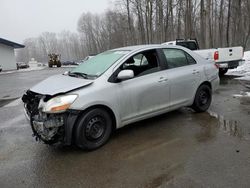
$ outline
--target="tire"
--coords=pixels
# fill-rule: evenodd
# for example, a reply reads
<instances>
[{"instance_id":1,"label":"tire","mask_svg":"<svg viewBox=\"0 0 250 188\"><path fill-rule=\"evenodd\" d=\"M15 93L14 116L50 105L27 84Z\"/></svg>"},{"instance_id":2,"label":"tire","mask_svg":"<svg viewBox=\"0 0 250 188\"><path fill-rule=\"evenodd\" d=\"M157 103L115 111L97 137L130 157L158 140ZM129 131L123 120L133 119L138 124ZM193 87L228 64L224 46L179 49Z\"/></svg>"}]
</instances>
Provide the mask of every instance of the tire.
<instances>
[{"instance_id":1,"label":"tire","mask_svg":"<svg viewBox=\"0 0 250 188\"><path fill-rule=\"evenodd\" d=\"M207 85L201 85L197 90L193 104L191 107L194 111L199 112L205 112L209 107L211 103L212 99L212 93L211 88Z\"/></svg>"},{"instance_id":2,"label":"tire","mask_svg":"<svg viewBox=\"0 0 250 188\"><path fill-rule=\"evenodd\" d=\"M219 69L219 76L223 76L227 73L228 69Z\"/></svg>"},{"instance_id":3,"label":"tire","mask_svg":"<svg viewBox=\"0 0 250 188\"><path fill-rule=\"evenodd\" d=\"M58 62L57 67L61 67L61 63L59 63Z\"/></svg>"},{"instance_id":4,"label":"tire","mask_svg":"<svg viewBox=\"0 0 250 188\"><path fill-rule=\"evenodd\" d=\"M94 150L102 146L107 142L110 137L112 130L112 120L109 114L106 110L98 108L94 109L92 109L84 113L79 119L76 125L75 130L75 144L80 148L86 150Z\"/></svg>"}]
</instances>

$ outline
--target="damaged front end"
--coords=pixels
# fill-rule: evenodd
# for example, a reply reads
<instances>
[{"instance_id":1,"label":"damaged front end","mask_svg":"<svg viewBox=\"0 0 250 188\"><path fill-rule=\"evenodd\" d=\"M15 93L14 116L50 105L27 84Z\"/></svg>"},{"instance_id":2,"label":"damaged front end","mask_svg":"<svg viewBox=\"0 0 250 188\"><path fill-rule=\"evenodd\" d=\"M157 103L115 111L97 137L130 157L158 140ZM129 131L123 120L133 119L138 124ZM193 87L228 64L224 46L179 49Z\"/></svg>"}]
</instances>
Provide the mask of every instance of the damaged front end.
<instances>
[{"instance_id":1,"label":"damaged front end","mask_svg":"<svg viewBox=\"0 0 250 188\"><path fill-rule=\"evenodd\" d=\"M24 105L26 115L30 121L31 126L33 134L36 138L36 140L40 140L47 144L53 144L58 142L63 143L65 142L69 144L71 143L71 137L72 129L73 125L69 125L68 117L72 120L71 123L74 123L76 119L76 114L73 114L73 120L72 118L72 114L70 111L66 111L65 107L69 107L68 101L64 99L64 101L60 101L59 97L38 94L29 90L23 96L22 98ZM70 126L70 131L68 131L70 135L65 139L65 128L69 129Z\"/></svg>"},{"instance_id":2,"label":"damaged front end","mask_svg":"<svg viewBox=\"0 0 250 188\"><path fill-rule=\"evenodd\" d=\"M64 126L64 115L62 114L47 114L40 111L39 110L38 114L32 116L30 119L31 126L34 134L35 137L36 135L36 139L39 139L43 141L47 144L51 144L63 141L64 133L64 129L63 124Z\"/></svg>"}]
</instances>

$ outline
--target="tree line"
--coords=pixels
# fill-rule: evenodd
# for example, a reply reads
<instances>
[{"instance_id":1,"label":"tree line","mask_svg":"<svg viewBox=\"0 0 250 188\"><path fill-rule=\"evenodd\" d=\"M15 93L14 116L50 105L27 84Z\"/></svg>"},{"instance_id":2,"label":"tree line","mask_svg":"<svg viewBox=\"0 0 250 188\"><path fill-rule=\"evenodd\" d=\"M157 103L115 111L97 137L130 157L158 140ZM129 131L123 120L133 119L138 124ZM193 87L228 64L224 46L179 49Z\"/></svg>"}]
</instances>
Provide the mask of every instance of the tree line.
<instances>
[{"instance_id":1,"label":"tree line","mask_svg":"<svg viewBox=\"0 0 250 188\"><path fill-rule=\"evenodd\" d=\"M47 61L47 53L58 53L62 55L62 59L71 60L83 59L86 55L99 53L108 49L130 45L147 44L161 43L179 38L197 38L201 48L213 48L231 46L243 46L245 50L250 49L250 0L239 0L235 1L229 0L116 0L111 3L115 4L114 8L108 10L103 14L83 13L79 18L77 28L78 33L74 33L67 31L58 34L46 32L35 38L26 39L24 42L26 48L18 51L17 56L17 60L26 60L33 57L40 61Z\"/></svg>"},{"instance_id":2,"label":"tree line","mask_svg":"<svg viewBox=\"0 0 250 188\"><path fill-rule=\"evenodd\" d=\"M47 62L48 60L48 54L50 53L54 53L61 54L61 59L66 61L67 60L78 60L83 58L86 54L87 53L83 53L85 50L84 42L79 34L70 32L71 31L64 31L60 33L45 32L43 33L38 37L25 39L24 42L25 48L23 49L19 49L15 51L16 53L17 62L28 62L31 58L35 58L38 62Z\"/></svg>"}]
</instances>

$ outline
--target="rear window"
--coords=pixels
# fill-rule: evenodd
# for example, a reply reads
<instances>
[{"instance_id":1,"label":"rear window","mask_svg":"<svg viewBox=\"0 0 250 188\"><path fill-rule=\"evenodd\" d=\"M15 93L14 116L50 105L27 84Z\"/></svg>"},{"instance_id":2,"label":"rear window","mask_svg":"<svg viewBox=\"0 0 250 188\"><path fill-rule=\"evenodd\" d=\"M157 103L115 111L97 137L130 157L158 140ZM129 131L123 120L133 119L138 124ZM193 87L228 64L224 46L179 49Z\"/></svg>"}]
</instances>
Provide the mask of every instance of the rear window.
<instances>
[{"instance_id":1,"label":"rear window","mask_svg":"<svg viewBox=\"0 0 250 188\"><path fill-rule=\"evenodd\" d=\"M191 50L197 50L198 48L196 43L192 41L187 42L187 41L183 42L177 42L176 45L179 45L187 48Z\"/></svg>"}]
</instances>

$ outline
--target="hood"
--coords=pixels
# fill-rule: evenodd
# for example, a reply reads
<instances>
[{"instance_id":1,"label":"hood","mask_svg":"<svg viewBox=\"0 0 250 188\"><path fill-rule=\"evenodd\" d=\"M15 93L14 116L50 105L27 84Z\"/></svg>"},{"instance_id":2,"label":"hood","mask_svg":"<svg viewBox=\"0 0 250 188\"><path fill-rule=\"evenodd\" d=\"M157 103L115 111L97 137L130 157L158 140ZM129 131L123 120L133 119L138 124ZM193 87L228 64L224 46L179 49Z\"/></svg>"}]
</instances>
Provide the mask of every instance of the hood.
<instances>
[{"instance_id":1,"label":"hood","mask_svg":"<svg viewBox=\"0 0 250 188\"><path fill-rule=\"evenodd\" d=\"M72 77L65 75L56 75L48 78L39 83L30 89L33 92L45 95L54 95L60 93L65 93L70 91L76 89L89 85L94 82L92 81L94 80L89 80L78 78Z\"/></svg>"}]
</instances>

